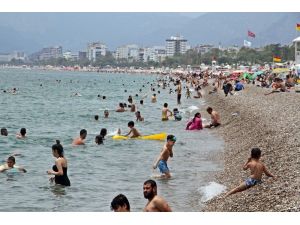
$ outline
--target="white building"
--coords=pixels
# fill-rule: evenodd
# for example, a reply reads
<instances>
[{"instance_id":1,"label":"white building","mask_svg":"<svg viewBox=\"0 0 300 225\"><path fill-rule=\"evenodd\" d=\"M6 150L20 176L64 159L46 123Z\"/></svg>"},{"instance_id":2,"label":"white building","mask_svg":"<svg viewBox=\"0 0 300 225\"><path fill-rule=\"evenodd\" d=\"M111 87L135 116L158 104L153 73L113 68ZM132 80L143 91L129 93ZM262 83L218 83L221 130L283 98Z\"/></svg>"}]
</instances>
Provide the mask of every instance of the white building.
<instances>
[{"instance_id":1,"label":"white building","mask_svg":"<svg viewBox=\"0 0 300 225\"><path fill-rule=\"evenodd\" d=\"M38 54L39 61L40 60L48 60L52 58L56 58L55 59L62 57L62 47L60 46L54 46L52 47L47 47L42 49Z\"/></svg>"},{"instance_id":2,"label":"white building","mask_svg":"<svg viewBox=\"0 0 300 225\"><path fill-rule=\"evenodd\" d=\"M294 38L293 42L295 45L295 63L296 65L300 64L300 37L299 37L295 39Z\"/></svg>"},{"instance_id":3,"label":"white building","mask_svg":"<svg viewBox=\"0 0 300 225\"><path fill-rule=\"evenodd\" d=\"M67 60L74 61L78 60L79 56L79 53L72 53L71 51L67 51L63 53L63 58L65 58Z\"/></svg>"},{"instance_id":4,"label":"white building","mask_svg":"<svg viewBox=\"0 0 300 225\"><path fill-rule=\"evenodd\" d=\"M116 59L123 59L138 60L139 58L139 53L140 53L138 45L132 44L130 45L124 45L120 47L117 48L116 51L115 55Z\"/></svg>"},{"instance_id":5,"label":"white building","mask_svg":"<svg viewBox=\"0 0 300 225\"><path fill-rule=\"evenodd\" d=\"M0 53L0 62L10 62L12 58L11 59L11 54L9 53Z\"/></svg>"},{"instance_id":6,"label":"white building","mask_svg":"<svg viewBox=\"0 0 300 225\"><path fill-rule=\"evenodd\" d=\"M172 36L168 39L166 39L166 55L169 56L174 56L176 54L184 54L187 50L187 40L183 38L184 37L177 35L179 36L175 36L177 37Z\"/></svg>"},{"instance_id":7,"label":"white building","mask_svg":"<svg viewBox=\"0 0 300 225\"><path fill-rule=\"evenodd\" d=\"M107 48L105 44L98 42L91 42L93 43L88 43L87 50L87 56L89 60L94 62L101 56L105 56L106 54L106 50Z\"/></svg>"}]
</instances>

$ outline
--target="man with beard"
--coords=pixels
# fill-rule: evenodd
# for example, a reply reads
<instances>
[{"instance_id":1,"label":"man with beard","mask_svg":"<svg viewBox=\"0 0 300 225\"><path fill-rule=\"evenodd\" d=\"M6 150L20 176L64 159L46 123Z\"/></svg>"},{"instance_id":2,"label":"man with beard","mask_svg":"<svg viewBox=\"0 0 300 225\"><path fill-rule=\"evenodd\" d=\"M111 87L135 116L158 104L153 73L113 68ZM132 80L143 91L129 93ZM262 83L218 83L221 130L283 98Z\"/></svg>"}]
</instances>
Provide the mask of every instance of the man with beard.
<instances>
[{"instance_id":1,"label":"man with beard","mask_svg":"<svg viewBox=\"0 0 300 225\"><path fill-rule=\"evenodd\" d=\"M148 180L144 182L143 190L144 196L148 201L143 211L146 212L170 212L172 211L167 202L161 197L157 196L157 186L155 181L153 180Z\"/></svg>"}]
</instances>

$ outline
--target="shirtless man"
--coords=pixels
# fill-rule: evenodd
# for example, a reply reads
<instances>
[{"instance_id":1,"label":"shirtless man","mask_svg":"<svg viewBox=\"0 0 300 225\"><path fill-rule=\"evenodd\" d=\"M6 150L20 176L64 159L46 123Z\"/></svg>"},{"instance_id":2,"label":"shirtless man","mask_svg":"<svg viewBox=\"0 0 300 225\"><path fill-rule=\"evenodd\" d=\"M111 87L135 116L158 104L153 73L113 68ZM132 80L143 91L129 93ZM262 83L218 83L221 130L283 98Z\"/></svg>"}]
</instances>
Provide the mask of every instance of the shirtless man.
<instances>
[{"instance_id":1,"label":"shirtless man","mask_svg":"<svg viewBox=\"0 0 300 225\"><path fill-rule=\"evenodd\" d=\"M217 127L217 126L221 125L220 119L220 115L210 107L209 108L208 106L207 111L211 116L211 123L209 125L205 125L205 128Z\"/></svg>"},{"instance_id":2,"label":"shirtless man","mask_svg":"<svg viewBox=\"0 0 300 225\"><path fill-rule=\"evenodd\" d=\"M13 156L9 156L11 157L8 157L6 164L0 166L0 172L9 171L7 170L15 169L19 172L23 172L26 173L27 171L22 167L15 165L15 157Z\"/></svg>"},{"instance_id":3,"label":"shirtless man","mask_svg":"<svg viewBox=\"0 0 300 225\"><path fill-rule=\"evenodd\" d=\"M123 103L119 103L119 108L115 110L117 111L115 112L125 112L125 110L126 112L125 107Z\"/></svg>"},{"instance_id":4,"label":"shirtless man","mask_svg":"<svg viewBox=\"0 0 300 225\"><path fill-rule=\"evenodd\" d=\"M80 132L80 137L78 137L74 139L72 144L73 146L78 145L83 145L85 144L85 140L87 135L87 131L84 129L83 128Z\"/></svg>"},{"instance_id":5,"label":"shirtless man","mask_svg":"<svg viewBox=\"0 0 300 225\"><path fill-rule=\"evenodd\" d=\"M166 121L169 120L169 116L172 116L173 115L172 110L171 112L168 108L168 104L166 103L164 103L164 106L162 110L162 121ZM168 115L168 111L170 114L171 115Z\"/></svg>"},{"instance_id":6,"label":"shirtless man","mask_svg":"<svg viewBox=\"0 0 300 225\"><path fill-rule=\"evenodd\" d=\"M268 176L274 178L274 175L269 172L265 166L260 160L261 154L261 150L258 148L253 148L251 151L251 156L245 164L244 163L243 170L245 170L250 169L251 173L250 177L244 182L243 182L237 187L228 192L225 197L226 197L232 194L243 191L257 184L261 183L262 174L264 173Z\"/></svg>"},{"instance_id":7,"label":"shirtless man","mask_svg":"<svg viewBox=\"0 0 300 225\"><path fill-rule=\"evenodd\" d=\"M167 137L167 141L165 145L163 147L160 154L155 162L153 166L153 169L155 169L158 167L160 171L162 174L161 178L169 178L171 177L168 166L167 165L167 161L169 157L173 157L173 151L172 149L176 141L176 137L173 135L168 135Z\"/></svg>"},{"instance_id":8,"label":"shirtless man","mask_svg":"<svg viewBox=\"0 0 300 225\"><path fill-rule=\"evenodd\" d=\"M128 101L131 105L131 110L129 111L134 112L136 111L136 107L134 103L133 102L132 98L129 98Z\"/></svg>"},{"instance_id":9,"label":"shirtless man","mask_svg":"<svg viewBox=\"0 0 300 225\"><path fill-rule=\"evenodd\" d=\"M20 133L16 134L16 138L21 139L27 138L26 137L26 128L21 128L20 131Z\"/></svg>"},{"instance_id":10,"label":"shirtless man","mask_svg":"<svg viewBox=\"0 0 300 225\"><path fill-rule=\"evenodd\" d=\"M143 211L146 212L173 212L168 204L162 197L158 196L157 195L157 186L155 181L153 180L148 180L144 182L143 190L144 196L148 201Z\"/></svg>"},{"instance_id":11,"label":"shirtless man","mask_svg":"<svg viewBox=\"0 0 300 225\"><path fill-rule=\"evenodd\" d=\"M151 97L151 101L152 103L156 103L157 101L156 94L153 94L152 99Z\"/></svg>"},{"instance_id":12,"label":"shirtless man","mask_svg":"<svg viewBox=\"0 0 300 225\"><path fill-rule=\"evenodd\" d=\"M180 80L177 80L177 84L176 82L177 86L177 90L176 88L177 94L177 104L180 105L181 103L181 94L182 88Z\"/></svg>"},{"instance_id":13,"label":"shirtless man","mask_svg":"<svg viewBox=\"0 0 300 225\"><path fill-rule=\"evenodd\" d=\"M128 122L128 126L130 129L129 133L124 136L127 136L131 138L135 138L141 136L141 135L134 126L134 122L133 121L129 121L131 122Z\"/></svg>"}]
</instances>

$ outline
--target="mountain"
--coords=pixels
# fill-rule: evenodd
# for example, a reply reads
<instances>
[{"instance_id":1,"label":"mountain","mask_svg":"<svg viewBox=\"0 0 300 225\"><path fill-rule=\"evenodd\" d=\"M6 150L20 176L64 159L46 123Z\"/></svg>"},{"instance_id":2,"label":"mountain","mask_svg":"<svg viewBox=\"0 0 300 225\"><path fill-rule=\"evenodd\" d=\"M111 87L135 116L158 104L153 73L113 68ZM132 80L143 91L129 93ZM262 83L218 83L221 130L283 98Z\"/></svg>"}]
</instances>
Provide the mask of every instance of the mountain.
<instances>
[{"instance_id":1,"label":"mountain","mask_svg":"<svg viewBox=\"0 0 300 225\"><path fill-rule=\"evenodd\" d=\"M247 30L250 30L256 34L256 38L249 38L255 47L271 43L279 43L286 44L291 43L292 39L296 37L295 25L300 22L300 13L198 13L83 13L0 13L0 52L6 52L16 50L21 50L30 53L37 51L43 47L57 45L62 45L64 50L70 50L74 51L85 50L88 42L96 41L100 41L106 44L109 50L115 50L116 47L126 44L137 44L142 46L165 45L165 39L176 34L181 34L187 39L190 45L203 44L212 44L216 45L220 43L225 46L236 44L240 46L247 37Z\"/></svg>"}]
</instances>

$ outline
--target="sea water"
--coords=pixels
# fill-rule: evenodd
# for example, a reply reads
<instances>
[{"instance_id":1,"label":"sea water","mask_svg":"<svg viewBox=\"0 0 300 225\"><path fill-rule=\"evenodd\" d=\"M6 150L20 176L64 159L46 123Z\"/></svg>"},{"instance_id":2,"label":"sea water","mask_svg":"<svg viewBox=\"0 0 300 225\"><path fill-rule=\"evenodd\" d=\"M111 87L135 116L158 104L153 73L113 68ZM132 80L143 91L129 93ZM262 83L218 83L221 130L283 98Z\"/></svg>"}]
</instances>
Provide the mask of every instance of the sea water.
<instances>
[{"instance_id":1,"label":"sea water","mask_svg":"<svg viewBox=\"0 0 300 225\"><path fill-rule=\"evenodd\" d=\"M135 120L135 114L128 111L123 113L114 112L120 102L127 102L128 95L132 95L137 108L145 119L145 122L136 122L135 127L144 135L164 132L174 135L178 138L173 150L175 156L169 159L168 163L172 176L169 180L156 179L159 195L166 199L173 211L200 211L202 206L201 199L205 194L198 189L209 184L213 178L207 179L210 173L222 169L222 162L212 160L211 155L221 153L223 146L222 140L211 134L208 130L196 131L185 131L185 125L189 118L193 116L189 109L197 107L203 112L207 106L202 99L186 99L183 91L181 107L176 105L176 94L169 94L169 88L175 89L173 83L165 89L154 87L157 95L157 103L151 103L152 92L150 85L159 76L155 75L129 74L106 74L87 72L72 72L6 69L0 69L0 126L7 128L9 133L8 137L0 136L0 161L2 165L11 153L18 153L22 156L16 156L17 165L24 166L28 172L24 174L8 175L4 173L0 173L0 211L110 211L111 200L118 194L123 193L129 200L132 211L141 211L147 202L143 195L143 182L157 175L159 170L153 171L152 166L164 145L164 141L137 140L113 140L109 136L100 147L94 143L95 136L100 132L101 128L107 128L109 133L114 133L119 127L123 134L128 132L127 123L131 120ZM55 159L52 155L51 147L58 138L62 143L68 163L68 175L71 182L71 187L62 187L48 183L50 176L45 172L53 167ZM166 101L171 110L176 107L184 113L182 121L161 122L161 109ZM79 135L80 129L86 129L88 133L85 146L71 147L72 140ZM15 134L23 127L27 128L27 136L25 140L15 138ZM2 92L16 87L18 91L16 95ZM103 113L106 108L110 111L109 118L104 119ZM139 100L145 95L144 105L139 105ZM98 98L97 95L105 95L107 99ZM99 121L95 121L94 115L99 115ZM79 92L81 96L72 96Z\"/></svg>"}]
</instances>

